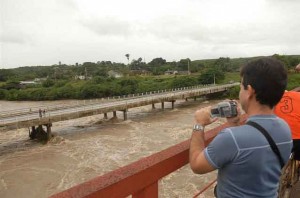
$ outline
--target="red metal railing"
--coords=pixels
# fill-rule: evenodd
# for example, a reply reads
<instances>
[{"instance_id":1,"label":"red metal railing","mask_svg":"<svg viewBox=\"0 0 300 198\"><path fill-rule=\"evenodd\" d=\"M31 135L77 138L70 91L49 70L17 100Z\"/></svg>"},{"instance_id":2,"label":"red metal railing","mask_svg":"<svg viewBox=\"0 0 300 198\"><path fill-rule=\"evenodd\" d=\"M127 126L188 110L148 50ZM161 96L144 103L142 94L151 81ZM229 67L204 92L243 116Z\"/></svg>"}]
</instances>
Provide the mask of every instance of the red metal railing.
<instances>
[{"instance_id":1,"label":"red metal railing","mask_svg":"<svg viewBox=\"0 0 300 198\"><path fill-rule=\"evenodd\" d=\"M152 155L141 159L133 163L110 172L98 177L51 196L51 198L56 198L71 197L75 198L88 197L125 197L130 195L134 198L142 198L149 197L153 198L158 197L158 184L159 180L185 165L189 163L189 139L174 146L168 148ZM228 125L224 124L206 132L206 145L210 142L218 131L227 126Z\"/></svg>"}]
</instances>

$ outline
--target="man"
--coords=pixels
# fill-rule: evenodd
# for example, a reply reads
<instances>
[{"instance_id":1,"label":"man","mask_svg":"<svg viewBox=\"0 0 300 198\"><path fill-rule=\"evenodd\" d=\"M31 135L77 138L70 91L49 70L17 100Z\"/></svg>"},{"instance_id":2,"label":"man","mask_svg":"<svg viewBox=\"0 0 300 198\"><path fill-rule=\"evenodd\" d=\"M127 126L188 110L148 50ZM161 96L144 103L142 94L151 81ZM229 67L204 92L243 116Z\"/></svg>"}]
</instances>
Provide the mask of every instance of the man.
<instances>
[{"instance_id":1,"label":"man","mask_svg":"<svg viewBox=\"0 0 300 198\"><path fill-rule=\"evenodd\" d=\"M298 161L300 161L300 87L299 87L289 91L285 91L284 95L280 101L276 106L274 110L275 114L283 119L287 122L290 127L292 134L293 143L293 147L292 151L294 154L294 159Z\"/></svg>"},{"instance_id":2,"label":"man","mask_svg":"<svg viewBox=\"0 0 300 198\"><path fill-rule=\"evenodd\" d=\"M195 124L191 139L190 148L190 164L191 168L195 173L202 174L218 169L217 188L217 192L218 198L227 197L233 198L250 197L260 197L273 198L277 197L277 192L281 170L281 166L277 156L272 150L266 138L255 128L249 125L238 126L239 117L227 119L231 127L223 129L205 149L204 142L204 127L216 120L210 117L210 111L211 107L206 107L195 112ZM240 71L241 81L239 97L242 108L248 115L248 121L252 121L257 123L263 127L268 132L275 142L279 150L284 162L287 162L292 144L290 130L287 123L273 114L273 108L280 100L283 94L287 84L287 74L282 63L275 59L271 58L260 58L246 64Z\"/></svg>"},{"instance_id":3,"label":"man","mask_svg":"<svg viewBox=\"0 0 300 198\"><path fill-rule=\"evenodd\" d=\"M286 121L290 127L292 132L293 145L292 152L294 157L295 163L295 181L297 181L299 177L299 173L300 151L300 91L300 87L299 87L290 91L286 91L280 101L276 106L274 110L275 114L279 117L280 117Z\"/></svg>"}]
</instances>

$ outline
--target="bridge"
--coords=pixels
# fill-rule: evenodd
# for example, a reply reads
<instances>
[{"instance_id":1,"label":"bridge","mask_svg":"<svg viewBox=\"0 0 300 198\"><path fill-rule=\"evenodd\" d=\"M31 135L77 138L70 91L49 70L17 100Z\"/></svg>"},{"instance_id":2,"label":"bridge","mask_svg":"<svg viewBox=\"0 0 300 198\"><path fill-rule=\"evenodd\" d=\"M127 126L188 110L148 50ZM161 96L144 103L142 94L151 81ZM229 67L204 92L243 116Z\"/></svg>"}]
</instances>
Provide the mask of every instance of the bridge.
<instances>
[{"instance_id":1,"label":"bridge","mask_svg":"<svg viewBox=\"0 0 300 198\"><path fill-rule=\"evenodd\" d=\"M28 108L3 112L0 113L0 131L5 131L22 128L31 128L30 137L32 139L41 137L48 140L51 136L51 129L52 123L56 122L84 117L99 114L104 114L104 118L107 119L107 113L113 112L113 117L116 117L116 111L122 111L124 116L125 121L127 118L127 113L128 109L141 106L149 105L151 104L154 109L156 103L161 103L161 107L164 108L164 102L172 102L172 108L174 108L174 104L177 99L181 99L194 98L220 92L223 92L240 84L238 83L233 83L229 84L186 87L177 89L156 91L139 94L133 94L126 96L119 96L106 99L100 99L92 100L74 105L47 106ZM46 110L45 113L39 112L41 109ZM46 126L46 131L42 128Z\"/></svg>"}]
</instances>

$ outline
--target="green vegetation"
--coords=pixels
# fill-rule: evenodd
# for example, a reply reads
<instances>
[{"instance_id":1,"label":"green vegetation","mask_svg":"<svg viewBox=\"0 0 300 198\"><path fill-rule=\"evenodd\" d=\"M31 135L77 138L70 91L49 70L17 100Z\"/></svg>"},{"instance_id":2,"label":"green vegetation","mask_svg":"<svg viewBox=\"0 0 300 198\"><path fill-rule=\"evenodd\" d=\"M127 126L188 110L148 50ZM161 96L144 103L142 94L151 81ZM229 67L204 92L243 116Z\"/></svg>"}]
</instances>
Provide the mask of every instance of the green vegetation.
<instances>
[{"instance_id":1,"label":"green vegetation","mask_svg":"<svg viewBox=\"0 0 300 198\"><path fill-rule=\"evenodd\" d=\"M162 58L155 58L147 64L140 58L136 60L133 59L130 64L126 65L118 63L113 63L109 61L103 61L95 63L91 62L86 62L82 64L70 65L60 65L27 67L23 67L12 69L0 69L0 99L11 100L47 100L70 99L85 99L107 97L139 93L199 85L216 83L221 84L236 82L240 82L239 70L240 66L257 57L232 59L222 57L218 59L200 60L191 61L190 59L183 59L178 62L168 62ZM275 54L274 57L282 61L290 72L289 79L288 89L292 89L299 86L300 78L300 74L294 73L292 68L300 62L300 56L283 56ZM239 88L237 87L229 91L225 97L233 98L237 98ZM31 81L35 80L38 83L20 84L20 81ZM176 71L177 75L162 75L166 72L171 73ZM188 69L192 75L186 75ZM126 53L129 62L130 55ZM83 80L78 79L83 78Z\"/></svg>"},{"instance_id":2,"label":"green vegetation","mask_svg":"<svg viewBox=\"0 0 300 198\"><path fill-rule=\"evenodd\" d=\"M287 90L291 90L297 87L300 87L300 73L291 73L290 75L289 73L288 79L288 83Z\"/></svg>"}]
</instances>

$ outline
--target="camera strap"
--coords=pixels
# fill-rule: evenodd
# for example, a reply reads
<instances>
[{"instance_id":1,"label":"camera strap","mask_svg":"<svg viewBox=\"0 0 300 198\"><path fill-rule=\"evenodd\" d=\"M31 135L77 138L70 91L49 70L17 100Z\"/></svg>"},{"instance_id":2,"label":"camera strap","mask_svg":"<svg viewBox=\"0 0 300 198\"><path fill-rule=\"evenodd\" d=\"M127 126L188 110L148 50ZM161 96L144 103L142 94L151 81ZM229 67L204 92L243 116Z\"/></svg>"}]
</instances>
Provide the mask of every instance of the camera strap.
<instances>
[{"instance_id":1,"label":"camera strap","mask_svg":"<svg viewBox=\"0 0 300 198\"><path fill-rule=\"evenodd\" d=\"M279 150L274 141L267 131L261 126L255 122L251 121L248 121L246 124L251 126L255 128L263 134L269 143L271 147L271 148L278 158L281 166L282 169L284 165L284 162Z\"/></svg>"}]
</instances>

